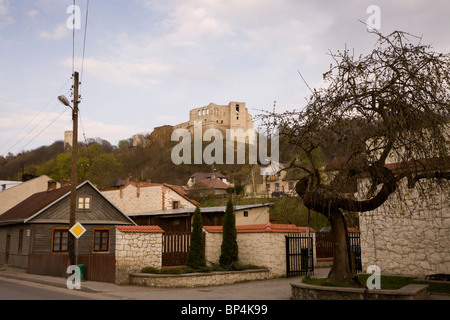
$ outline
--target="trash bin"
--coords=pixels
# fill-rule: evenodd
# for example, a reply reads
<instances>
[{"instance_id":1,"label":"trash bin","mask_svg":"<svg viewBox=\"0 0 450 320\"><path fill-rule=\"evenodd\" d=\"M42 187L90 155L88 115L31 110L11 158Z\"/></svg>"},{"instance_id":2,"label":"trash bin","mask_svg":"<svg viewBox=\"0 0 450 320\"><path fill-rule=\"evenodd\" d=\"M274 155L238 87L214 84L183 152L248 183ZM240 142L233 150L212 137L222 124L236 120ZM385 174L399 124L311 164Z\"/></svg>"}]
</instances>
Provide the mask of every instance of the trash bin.
<instances>
[{"instance_id":1,"label":"trash bin","mask_svg":"<svg viewBox=\"0 0 450 320\"><path fill-rule=\"evenodd\" d=\"M80 271L80 280L85 280L85 266L84 264L80 264L76 266L79 267Z\"/></svg>"}]
</instances>

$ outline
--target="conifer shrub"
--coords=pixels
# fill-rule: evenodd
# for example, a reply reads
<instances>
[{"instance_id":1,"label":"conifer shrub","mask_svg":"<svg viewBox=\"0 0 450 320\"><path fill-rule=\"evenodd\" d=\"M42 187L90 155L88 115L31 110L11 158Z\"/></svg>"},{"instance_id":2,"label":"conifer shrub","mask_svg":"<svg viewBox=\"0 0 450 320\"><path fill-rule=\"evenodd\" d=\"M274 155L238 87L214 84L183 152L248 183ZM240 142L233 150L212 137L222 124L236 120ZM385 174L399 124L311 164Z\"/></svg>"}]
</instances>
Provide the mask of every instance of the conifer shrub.
<instances>
[{"instance_id":1,"label":"conifer shrub","mask_svg":"<svg viewBox=\"0 0 450 320\"><path fill-rule=\"evenodd\" d=\"M223 227L223 238L221 248L221 253L219 263L222 267L228 267L232 265L238 261L238 250L237 237L235 217L233 208L233 204L230 197L228 201L224 218Z\"/></svg>"},{"instance_id":2,"label":"conifer shrub","mask_svg":"<svg viewBox=\"0 0 450 320\"><path fill-rule=\"evenodd\" d=\"M197 207L194 212L193 219L193 226L191 234L190 245L187 257L186 265L193 269L200 269L206 267L206 262L204 246L203 241L203 229L201 212L199 208Z\"/></svg>"}]
</instances>

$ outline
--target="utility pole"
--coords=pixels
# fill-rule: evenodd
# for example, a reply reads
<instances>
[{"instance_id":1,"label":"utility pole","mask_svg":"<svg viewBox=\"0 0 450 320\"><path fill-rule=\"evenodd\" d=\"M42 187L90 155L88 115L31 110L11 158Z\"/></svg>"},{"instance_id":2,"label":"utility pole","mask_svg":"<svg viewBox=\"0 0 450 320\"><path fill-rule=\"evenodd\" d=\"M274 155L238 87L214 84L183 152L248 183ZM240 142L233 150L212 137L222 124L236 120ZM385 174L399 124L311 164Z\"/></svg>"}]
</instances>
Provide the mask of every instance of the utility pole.
<instances>
[{"instance_id":1,"label":"utility pole","mask_svg":"<svg viewBox=\"0 0 450 320\"><path fill-rule=\"evenodd\" d=\"M77 158L78 136L78 119L79 79L79 73L74 71L74 95L72 112L73 124L72 156L71 179L71 186L70 209L69 228L75 225L76 221L76 200L77 178ZM75 252L75 238L69 231L68 245L69 257L70 265L75 265L76 261Z\"/></svg>"}]
</instances>

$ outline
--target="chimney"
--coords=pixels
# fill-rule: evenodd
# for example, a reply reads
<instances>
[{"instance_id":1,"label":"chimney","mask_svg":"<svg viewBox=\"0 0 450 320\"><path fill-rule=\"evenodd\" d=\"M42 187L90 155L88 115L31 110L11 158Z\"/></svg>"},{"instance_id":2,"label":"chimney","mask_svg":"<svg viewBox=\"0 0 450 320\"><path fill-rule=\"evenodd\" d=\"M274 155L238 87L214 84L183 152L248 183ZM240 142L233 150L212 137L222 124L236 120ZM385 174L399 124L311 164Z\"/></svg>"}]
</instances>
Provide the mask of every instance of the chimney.
<instances>
[{"instance_id":1,"label":"chimney","mask_svg":"<svg viewBox=\"0 0 450 320\"><path fill-rule=\"evenodd\" d=\"M68 179L62 179L60 183L61 185L61 187L69 186L70 184Z\"/></svg>"},{"instance_id":2,"label":"chimney","mask_svg":"<svg viewBox=\"0 0 450 320\"><path fill-rule=\"evenodd\" d=\"M58 183L54 180L49 180L48 183L48 187L47 191L51 191L56 190L57 184Z\"/></svg>"}]
</instances>

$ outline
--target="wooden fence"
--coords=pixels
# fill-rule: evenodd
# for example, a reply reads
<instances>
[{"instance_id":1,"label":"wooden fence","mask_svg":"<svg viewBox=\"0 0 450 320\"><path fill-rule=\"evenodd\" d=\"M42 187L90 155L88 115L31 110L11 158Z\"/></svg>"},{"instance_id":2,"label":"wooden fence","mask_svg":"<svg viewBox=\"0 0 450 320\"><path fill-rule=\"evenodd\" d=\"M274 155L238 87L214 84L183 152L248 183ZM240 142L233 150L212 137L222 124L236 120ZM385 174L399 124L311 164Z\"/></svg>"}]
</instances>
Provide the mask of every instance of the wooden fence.
<instances>
[{"instance_id":1,"label":"wooden fence","mask_svg":"<svg viewBox=\"0 0 450 320\"><path fill-rule=\"evenodd\" d=\"M115 256L111 255L78 255L77 260L77 265L84 265L84 280L107 282L115 283ZM68 278L70 275L66 272L69 265L69 258L67 254L40 255L36 254L30 254L28 260L28 272L32 274L45 275Z\"/></svg>"},{"instance_id":2,"label":"wooden fence","mask_svg":"<svg viewBox=\"0 0 450 320\"><path fill-rule=\"evenodd\" d=\"M175 231L171 232L163 232L162 266L178 266L185 265L189 248L190 242L190 232L182 232Z\"/></svg>"}]
</instances>

